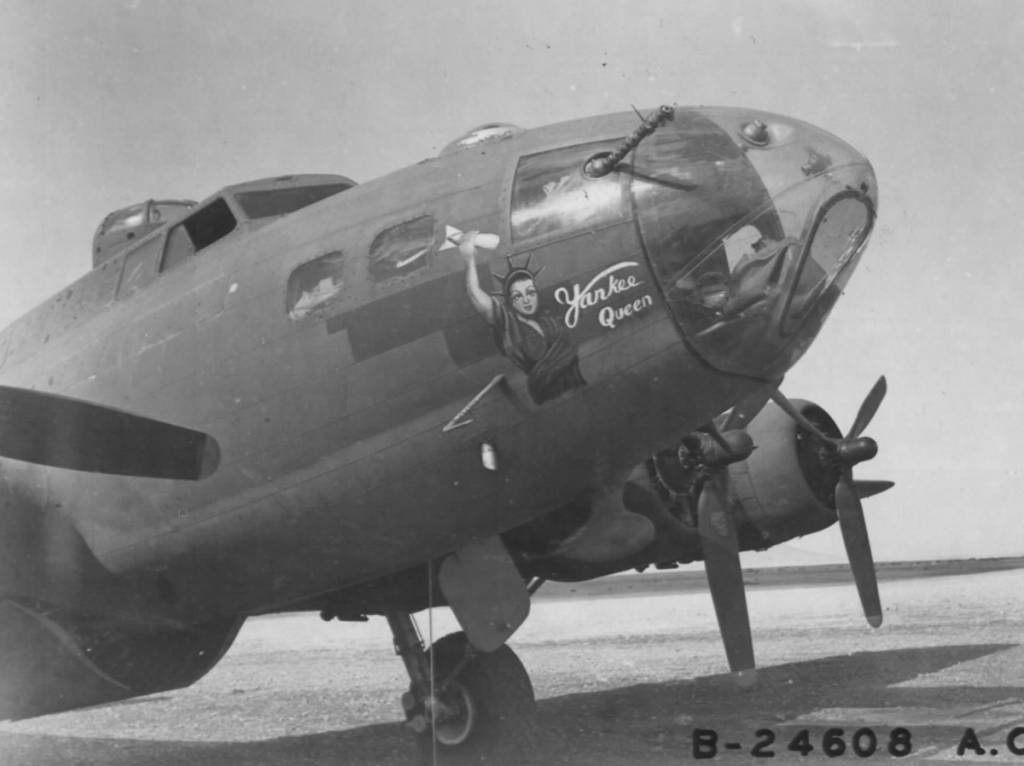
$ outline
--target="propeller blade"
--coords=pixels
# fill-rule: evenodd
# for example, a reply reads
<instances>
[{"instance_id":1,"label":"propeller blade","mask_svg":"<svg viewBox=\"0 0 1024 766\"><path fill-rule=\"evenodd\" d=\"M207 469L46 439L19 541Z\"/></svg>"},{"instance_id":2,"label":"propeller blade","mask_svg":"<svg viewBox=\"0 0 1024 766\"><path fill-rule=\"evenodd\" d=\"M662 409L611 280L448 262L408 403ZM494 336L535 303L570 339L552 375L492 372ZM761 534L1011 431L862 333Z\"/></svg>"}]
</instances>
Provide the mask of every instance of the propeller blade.
<instances>
[{"instance_id":1,"label":"propeller blade","mask_svg":"<svg viewBox=\"0 0 1024 766\"><path fill-rule=\"evenodd\" d=\"M698 528L702 541L707 578L729 665L741 687L749 687L756 681L756 674L751 633L735 525L727 505L722 475L716 474L706 480L698 501Z\"/></svg>"},{"instance_id":2,"label":"propeller blade","mask_svg":"<svg viewBox=\"0 0 1024 766\"><path fill-rule=\"evenodd\" d=\"M864 400L846 438L849 439L858 437L872 420L887 391L887 383L884 374L876 382Z\"/></svg>"},{"instance_id":3,"label":"propeller blade","mask_svg":"<svg viewBox=\"0 0 1024 766\"><path fill-rule=\"evenodd\" d=\"M0 457L87 472L155 478L198 480L212 474L219 465L220 453L216 440L205 433L81 400L28 389L0 386Z\"/></svg>"},{"instance_id":4,"label":"propeller blade","mask_svg":"<svg viewBox=\"0 0 1024 766\"><path fill-rule=\"evenodd\" d=\"M836 485L836 503L839 522L849 561L863 609L868 622L872 627L879 627L882 622L882 612L878 590L876 574L867 530L861 503L853 483L851 471L847 470Z\"/></svg>"},{"instance_id":5,"label":"propeller blade","mask_svg":"<svg viewBox=\"0 0 1024 766\"><path fill-rule=\"evenodd\" d=\"M816 426L807 419L790 401L780 390L776 389L770 394L770 398L789 416L805 429L811 433L825 444L831 444L836 443L834 439L827 436Z\"/></svg>"},{"instance_id":6,"label":"propeller blade","mask_svg":"<svg viewBox=\"0 0 1024 766\"><path fill-rule=\"evenodd\" d=\"M853 485L856 495L862 500L882 493L890 489L895 485L893 481L879 480L854 480Z\"/></svg>"},{"instance_id":7,"label":"propeller blade","mask_svg":"<svg viewBox=\"0 0 1024 766\"><path fill-rule=\"evenodd\" d=\"M722 427L723 431L745 428L763 408L782 380L778 380L767 386L754 392L743 399L731 410Z\"/></svg>"}]
</instances>

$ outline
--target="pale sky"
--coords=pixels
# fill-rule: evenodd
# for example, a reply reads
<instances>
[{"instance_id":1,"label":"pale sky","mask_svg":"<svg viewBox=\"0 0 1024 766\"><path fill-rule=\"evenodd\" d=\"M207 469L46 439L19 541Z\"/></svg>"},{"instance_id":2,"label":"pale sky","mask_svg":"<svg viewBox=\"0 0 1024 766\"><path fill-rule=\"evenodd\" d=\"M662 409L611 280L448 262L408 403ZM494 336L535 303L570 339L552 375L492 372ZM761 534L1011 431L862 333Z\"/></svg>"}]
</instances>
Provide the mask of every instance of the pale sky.
<instances>
[{"instance_id":1,"label":"pale sky","mask_svg":"<svg viewBox=\"0 0 1024 766\"><path fill-rule=\"evenodd\" d=\"M1021 108L1024 14L1017 2L614 2L533 0L418 2L103 0L0 0L0 227L6 246L0 258L0 325L5 325L89 269L92 232L107 211L149 198L203 198L228 183L290 172L336 172L364 181L432 155L452 138L482 122L507 121L530 127L577 117L668 103L748 106L792 115L831 130L865 153L875 166L881 189L880 217L870 247L823 333L783 386L790 396L816 400L846 429L877 375L887 374L891 392L868 432L880 442L881 454L856 475L897 481L897 488L865 503L877 559L1024 554L1020 488L1024 305L1015 294L1024 275L1019 232L1024 215L1024 116ZM842 550L835 530L795 542L802 548L831 554Z\"/></svg>"}]
</instances>

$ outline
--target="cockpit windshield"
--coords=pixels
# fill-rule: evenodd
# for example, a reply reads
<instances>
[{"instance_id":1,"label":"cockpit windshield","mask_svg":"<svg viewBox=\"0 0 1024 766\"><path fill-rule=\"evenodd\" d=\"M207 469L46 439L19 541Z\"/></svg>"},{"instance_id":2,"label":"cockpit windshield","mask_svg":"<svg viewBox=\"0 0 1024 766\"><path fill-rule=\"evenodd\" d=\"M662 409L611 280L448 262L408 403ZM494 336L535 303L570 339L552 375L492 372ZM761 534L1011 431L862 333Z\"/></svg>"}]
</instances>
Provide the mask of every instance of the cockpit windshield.
<instances>
[{"instance_id":1,"label":"cockpit windshield","mask_svg":"<svg viewBox=\"0 0 1024 766\"><path fill-rule=\"evenodd\" d=\"M94 267L99 265L127 247L136 243L151 232L169 222L181 217L197 204L190 200L149 200L112 212L102 220L93 238L93 263Z\"/></svg>"},{"instance_id":2,"label":"cockpit windshield","mask_svg":"<svg viewBox=\"0 0 1024 766\"><path fill-rule=\"evenodd\" d=\"M278 188L237 192L236 199L249 219L258 219L283 215L294 212L350 188L352 184L342 183L322 185Z\"/></svg>"}]
</instances>

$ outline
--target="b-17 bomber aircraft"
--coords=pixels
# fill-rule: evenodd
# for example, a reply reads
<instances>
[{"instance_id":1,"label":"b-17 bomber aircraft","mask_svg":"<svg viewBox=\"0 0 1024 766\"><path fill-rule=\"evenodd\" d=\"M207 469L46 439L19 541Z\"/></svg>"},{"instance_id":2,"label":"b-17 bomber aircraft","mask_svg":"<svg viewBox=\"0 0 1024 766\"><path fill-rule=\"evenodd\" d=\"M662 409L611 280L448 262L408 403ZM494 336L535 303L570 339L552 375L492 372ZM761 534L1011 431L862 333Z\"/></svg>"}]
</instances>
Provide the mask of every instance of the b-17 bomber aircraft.
<instances>
[{"instance_id":1,"label":"b-17 bomber aircraft","mask_svg":"<svg viewBox=\"0 0 1024 766\"><path fill-rule=\"evenodd\" d=\"M246 616L306 610L337 621L385 616L411 684L401 703L421 743L448 756L520 752L532 740L534 701L530 678L506 642L527 617L532 593L545 581L578 581L636 568L704 560L729 666L744 684L753 680L754 658L738 551L763 549L839 522L866 617L876 627L883 619L860 499L892 485L853 479L853 467L875 455L876 443L862 434L886 393L881 377L845 435L820 406L783 396L778 386L818 333L862 255L877 216L878 186L869 160L841 140L798 119L746 109L662 107L644 117L628 111L527 130L505 123L478 127L418 164L361 185L338 175L289 175L228 186L203 201L151 200L109 214L94 234L92 271L4 330L0 346L0 718L30 717L187 686L203 676L226 653ZM463 629L425 648L411 615L445 604Z\"/></svg>"}]
</instances>

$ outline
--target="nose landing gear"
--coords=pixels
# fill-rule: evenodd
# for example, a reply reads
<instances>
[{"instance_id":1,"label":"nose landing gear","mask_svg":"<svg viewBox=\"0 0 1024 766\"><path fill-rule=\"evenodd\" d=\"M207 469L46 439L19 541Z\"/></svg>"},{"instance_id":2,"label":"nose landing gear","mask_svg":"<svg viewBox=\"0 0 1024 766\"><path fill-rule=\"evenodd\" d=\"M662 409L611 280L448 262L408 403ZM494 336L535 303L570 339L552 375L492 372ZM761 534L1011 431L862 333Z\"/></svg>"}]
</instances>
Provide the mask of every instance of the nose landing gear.
<instances>
[{"instance_id":1,"label":"nose landing gear","mask_svg":"<svg viewBox=\"0 0 1024 766\"><path fill-rule=\"evenodd\" d=\"M464 633L458 632L442 637L426 652L410 615L392 613L387 616L395 641L396 650L402 658L410 677L410 690L401 698L408 725L416 733L424 763L463 763L522 764L528 762L535 745L536 707L532 685L525 669L515 653L505 644L492 652L481 652L472 647Z\"/></svg>"}]
</instances>

